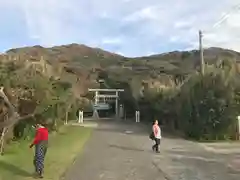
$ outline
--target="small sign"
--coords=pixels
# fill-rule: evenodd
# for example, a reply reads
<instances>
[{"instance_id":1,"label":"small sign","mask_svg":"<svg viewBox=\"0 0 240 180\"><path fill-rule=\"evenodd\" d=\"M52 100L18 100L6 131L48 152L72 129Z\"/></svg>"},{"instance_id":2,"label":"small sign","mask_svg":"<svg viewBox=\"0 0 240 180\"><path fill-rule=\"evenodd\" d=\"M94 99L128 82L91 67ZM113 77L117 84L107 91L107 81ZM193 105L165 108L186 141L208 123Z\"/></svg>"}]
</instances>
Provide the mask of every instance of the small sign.
<instances>
[{"instance_id":1,"label":"small sign","mask_svg":"<svg viewBox=\"0 0 240 180\"><path fill-rule=\"evenodd\" d=\"M240 117L239 115L238 118L238 130L239 132L238 132L240 136Z\"/></svg>"},{"instance_id":2,"label":"small sign","mask_svg":"<svg viewBox=\"0 0 240 180\"><path fill-rule=\"evenodd\" d=\"M103 103L101 104L95 104L93 108L97 110L109 110L110 109L110 105L108 104Z\"/></svg>"}]
</instances>

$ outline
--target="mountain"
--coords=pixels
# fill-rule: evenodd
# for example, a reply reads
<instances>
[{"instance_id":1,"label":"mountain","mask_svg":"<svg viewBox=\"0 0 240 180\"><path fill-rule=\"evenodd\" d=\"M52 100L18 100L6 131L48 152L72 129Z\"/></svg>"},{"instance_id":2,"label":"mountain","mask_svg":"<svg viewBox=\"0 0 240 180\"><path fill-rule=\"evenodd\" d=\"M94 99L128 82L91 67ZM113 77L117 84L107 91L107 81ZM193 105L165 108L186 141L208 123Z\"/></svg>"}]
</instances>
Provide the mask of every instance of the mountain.
<instances>
[{"instance_id":1,"label":"mountain","mask_svg":"<svg viewBox=\"0 0 240 180\"><path fill-rule=\"evenodd\" d=\"M74 44L58 46L46 48L40 46L26 47L8 50L8 51L0 56L0 61L16 60L24 63L28 66L36 68L36 71L39 67L45 67L44 75L52 76L72 83L75 91L76 95L81 95L86 94L88 87L99 87L97 80L99 78L99 74L105 74L107 77L116 81L127 82L131 84L131 86L137 90L141 87L143 82L159 85L160 84L169 85L169 79L183 78L197 69L199 65L199 53L197 50L187 51L176 51L162 54L158 54L150 56L131 58L108 52L98 48L92 48L84 45ZM240 53L235 51L213 47L204 50L204 60L209 64L214 63L222 59L231 58L235 59L238 62L240 62Z\"/></svg>"}]
</instances>

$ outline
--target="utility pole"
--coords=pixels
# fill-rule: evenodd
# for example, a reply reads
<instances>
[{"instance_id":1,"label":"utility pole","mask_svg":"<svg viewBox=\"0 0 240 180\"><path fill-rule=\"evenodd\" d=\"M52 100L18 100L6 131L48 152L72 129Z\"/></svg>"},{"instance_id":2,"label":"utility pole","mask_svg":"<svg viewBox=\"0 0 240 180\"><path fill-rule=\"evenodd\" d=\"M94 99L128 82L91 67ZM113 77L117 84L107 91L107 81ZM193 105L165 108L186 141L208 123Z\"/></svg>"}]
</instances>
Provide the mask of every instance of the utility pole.
<instances>
[{"instance_id":1,"label":"utility pole","mask_svg":"<svg viewBox=\"0 0 240 180\"><path fill-rule=\"evenodd\" d=\"M202 41L203 35L201 30L199 30L199 45L200 59L200 64L201 74L204 75L205 69L205 64L203 54L203 50Z\"/></svg>"}]
</instances>

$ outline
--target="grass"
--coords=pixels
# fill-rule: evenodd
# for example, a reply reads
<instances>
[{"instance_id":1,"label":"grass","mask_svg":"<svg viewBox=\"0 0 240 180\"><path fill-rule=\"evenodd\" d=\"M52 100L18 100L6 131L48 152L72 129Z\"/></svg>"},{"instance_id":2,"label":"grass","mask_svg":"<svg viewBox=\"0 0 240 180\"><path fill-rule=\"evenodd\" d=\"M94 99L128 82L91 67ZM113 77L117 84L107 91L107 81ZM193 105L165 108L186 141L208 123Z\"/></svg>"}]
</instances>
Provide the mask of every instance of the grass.
<instances>
[{"instance_id":1,"label":"grass","mask_svg":"<svg viewBox=\"0 0 240 180\"><path fill-rule=\"evenodd\" d=\"M81 152L83 146L90 136L91 134L91 129L87 128L78 127L70 126L65 126L56 134L51 134L50 136L48 152L47 152L45 164L45 173L44 180L58 180L60 177L72 163L77 155ZM32 174L34 170L33 164L33 160L34 148L32 149L29 148L29 142L25 141L21 141L23 142L14 143L7 147L4 156L0 156L0 180L25 180L32 179Z\"/></svg>"}]
</instances>

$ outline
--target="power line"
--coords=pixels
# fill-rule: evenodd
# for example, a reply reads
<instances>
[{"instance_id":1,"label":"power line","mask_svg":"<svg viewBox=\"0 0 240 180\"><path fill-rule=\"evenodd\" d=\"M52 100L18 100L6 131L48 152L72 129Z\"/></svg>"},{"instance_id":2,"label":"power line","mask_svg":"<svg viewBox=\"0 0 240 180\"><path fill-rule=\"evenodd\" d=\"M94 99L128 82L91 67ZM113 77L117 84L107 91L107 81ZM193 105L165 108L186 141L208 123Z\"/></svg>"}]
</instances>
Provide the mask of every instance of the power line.
<instances>
[{"instance_id":1,"label":"power line","mask_svg":"<svg viewBox=\"0 0 240 180\"><path fill-rule=\"evenodd\" d=\"M236 11L240 11L240 4L237 4L232 7L231 8L228 12L223 15L222 16L218 21L214 23L212 27L209 29L214 29L220 25L231 16L232 13ZM203 33L202 31L202 38L204 38ZM206 30L203 32L207 32Z\"/></svg>"},{"instance_id":2,"label":"power line","mask_svg":"<svg viewBox=\"0 0 240 180\"><path fill-rule=\"evenodd\" d=\"M216 28L217 26L221 24L227 19L228 19L233 12L236 11L240 10L240 4L237 4L239 5L234 5L236 6L232 7L232 9L223 15L212 27L212 28Z\"/></svg>"},{"instance_id":3,"label":"power line","mask_svg":"<svg viewBox=\"0 0 240 180\"><path fill-rule=\"evenodd\" d=\"M220 26L218 25L221 25L224 21L228 19L234 11L239 11L240 9L240 4L236 4L238 5L233 6L228 12L221 16L219 20L214 23L210 28L207 29L209 30L205 30L202 32L207 32L218 27ZM204 39L204 36L203 37Z\"/></svg>"},{"instance_id":4,"label":"power line","mask_svg":"<svg viewBox=\"0 0 240 180\"><path fill-rule=\"evenodd\" d=\"M202 42L204 35L203 37L203 33L200 29L199 31L199 48L200 62L201 74L204 75L205 69L205 64L203 52L203 42ZM227 19L230 17L230 14L237 10L237 11L240 10L240 4L233 6L230 11L229 11L222 16L215 24L214 23L212 27L213 29L215 28L221 24Z\"/></svg>"},{"instance_id":5,"label":"power line","mask_svg":"<svg viewBox=\"0 0 240 180\"><path fill-rule=\"evenodd\" d=\"M203 37L203 33L200 29L199 32L199 46L200 58L200 62L201 74L204 75L205 69L205 64L203 52L203 42L202 42L204 35ZM213 29L220 25L221 24L227 19L231 16L229 15L234 12L235 11L236 11L240 10L240 4L236 4L238 5L233 6L230 11L229 11L222 16L212 27Z\"/></svg>"},{"instance_id":6,"label":"power line","mask_svg":"<svg viewBox=\"0 0 240 180\"><path fill-rule=\"evenodd\" d=\"M230 10L220 17L220 19L215 22L210 28L208 28L209 30L214 29L218 27L220 26L218 25L220 25L226 20L230 17L233 12L238 11L240 10L240 4L236 4L238 5L233 6ZM208 30L207 31L205 30L204 32L207 32Z\"/></svg>"}]
</instances>

